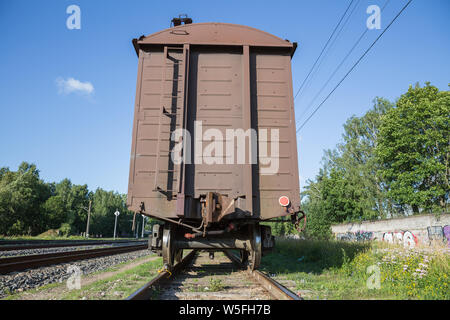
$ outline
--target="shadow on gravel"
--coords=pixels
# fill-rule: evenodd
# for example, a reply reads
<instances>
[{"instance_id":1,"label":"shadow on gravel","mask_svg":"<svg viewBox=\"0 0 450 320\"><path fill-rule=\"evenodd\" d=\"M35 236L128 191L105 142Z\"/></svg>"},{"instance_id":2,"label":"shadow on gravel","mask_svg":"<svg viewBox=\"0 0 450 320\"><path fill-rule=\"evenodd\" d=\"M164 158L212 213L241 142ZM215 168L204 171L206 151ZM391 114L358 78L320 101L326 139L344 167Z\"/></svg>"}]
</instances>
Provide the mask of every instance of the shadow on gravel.
<instances>
[{"instance_id":1,"label":"shadow on gravel","mask_svg":"<svg viewBox=\"0 0 450 320\"><path fill-rule=\"evenodd\" d=\"M275 247L273 251L262 258L262 263L260 270L270 273L292 273L301 272L317 274L321 274L325 269L336 268L340 268L345 260L349 261L353 260L357 253L368 250L372 244L365 242L353 242L309 240L301 240L277 238Z\"/></svg>"}]
</instances>

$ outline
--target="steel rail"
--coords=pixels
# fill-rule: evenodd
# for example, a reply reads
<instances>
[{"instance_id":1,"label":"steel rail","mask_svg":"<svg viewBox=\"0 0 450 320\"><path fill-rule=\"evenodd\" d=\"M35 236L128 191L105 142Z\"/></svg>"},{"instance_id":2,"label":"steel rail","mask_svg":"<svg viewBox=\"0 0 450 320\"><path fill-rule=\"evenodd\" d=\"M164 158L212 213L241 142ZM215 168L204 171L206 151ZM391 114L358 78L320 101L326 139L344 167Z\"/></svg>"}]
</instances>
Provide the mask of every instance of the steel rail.
<instances>
[{"instance_id":1,"label":"steel rail","mask_svg":"<svg viewBox=\"0 0 450 320\"><path fill-rule=\"evenodd\" d=\"M151 298L152 289L160 286L169 280L173 279L172 277L184 269L194 258L197 254L197 250L192 250L187 256L183 258L181 262L174 266L171 272L166 270L161 272L154 278L146 284L126 298L126 300L147 300Z\"/></svg>"},{"instance_id":2,"label":"steel rail","mask_svg":"<svg viewBox=\"0 0 450 320\"><path fill-rule=\"evenodd\" d=\"M197 250L194 250L189 254L179 263L173 268L172 272L167 271L167 270L160 273L154 278L132 294L125 300L146 300L150 299L152 293L152 289L161 286L172 279L174 275L179 273L193 260L197 253ZM247 270L248 274L259 284L269 292L275 299L282 300L303 300L300 297L279 283L258 270ZM240 267L243 267L238 258L227 250L223 250L224 254L234 263Z\"/></svg>"},{"instance_id":3,"label":"steel rail","mask_svg":"<svg viewBox=\"0 0 450 320\"><path fill-rule=\"evenodd\" d=\"M291 291L273 279L261 272L262 271L248 269L247 272L252 278L262 286L275 298L279 300L303 300L301 298ZM241 267L243 267L238 257L229 251L224 249L224 254L234 263Z\"/></svg>"},{"instance_id":4,"label":"steel rail","mask_svg":"<svg viewBox=\"0 0 450 320\"><path fill-rule=\"evenodd\" d=\"M64 252L44 254L20 256L16 257L2 258L0 260L0 275L14 271L18 271L50 265L69 262L86 259L123 253L147 249L149 244L140 244L138 245L130 245L108 248L93 249L83 250Z\"/></svg>"},{"instance_id":5,"label":"steel rail","mask_svg":"<svg viewBox=\"0 0 450 320\"><path fill-rule=\"evenodd\" d=\"M87 246L91 245L93 246L97 245L112 244L132 243L136 243L147 242L147 240L122 240L116 241L98 240L94 240L90 241L83 241L73 242L75 241L70 242L64 241L65 242L47 243L40 243L28 244L24 243L16 244L2 244L0 241L0 251L26 250L29 249L41 249L62 247L81 246Z\"/></svg>"}]
</instances>

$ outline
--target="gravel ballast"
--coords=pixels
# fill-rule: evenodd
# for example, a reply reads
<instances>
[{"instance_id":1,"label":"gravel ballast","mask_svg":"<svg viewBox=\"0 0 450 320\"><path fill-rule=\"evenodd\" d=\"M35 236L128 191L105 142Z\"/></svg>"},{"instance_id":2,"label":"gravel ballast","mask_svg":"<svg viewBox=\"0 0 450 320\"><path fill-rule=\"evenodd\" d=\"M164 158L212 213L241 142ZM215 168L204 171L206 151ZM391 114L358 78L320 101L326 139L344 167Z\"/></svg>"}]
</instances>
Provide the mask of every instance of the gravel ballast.
<instances>
[{"instance_id":1,"label":"gravel ballast","mask_svg":"<svg viewBox=\"0 0 450 320\"><path fill-rule=\"evenodd\" d=\"M108 256L83 260L44 267L19 272L15 272L4 275L0 275L0 298L3 298L9 294L13 293L20 292L52 283L58 282L61 283L69 278L74 273L68 273L68 266L76 266L80 268L82 276L95 272L103 270L115 265L149 255L151 254L150 250L140 250L132 252Z\"/></svg>"}]
</instances>

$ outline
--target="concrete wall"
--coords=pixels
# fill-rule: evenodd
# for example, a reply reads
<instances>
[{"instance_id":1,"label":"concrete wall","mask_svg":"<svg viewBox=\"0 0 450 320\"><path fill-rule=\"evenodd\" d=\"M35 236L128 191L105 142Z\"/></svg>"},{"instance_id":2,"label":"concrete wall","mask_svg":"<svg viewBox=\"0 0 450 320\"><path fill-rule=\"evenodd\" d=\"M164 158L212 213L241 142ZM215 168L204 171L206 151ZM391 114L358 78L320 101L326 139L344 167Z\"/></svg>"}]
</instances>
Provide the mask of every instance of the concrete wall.
<instances>
[{"instance_id":1,"label":"concrete wall","mask_svg":"<svg viewBox=\"0 0 450 320\"><path fill-rule=\"evenodd\" d=\"M450 247L450 214L443 214L437 219L434 215L430 214L375 221L366 221L358 223L351 223L331 226L333 233L337 239L361 241L362 240L380 240L390 242L397 242L402 243L406 246L413 247L419 243L427 244L434 239L446 241Z\"/></svg>"}]
</instances>

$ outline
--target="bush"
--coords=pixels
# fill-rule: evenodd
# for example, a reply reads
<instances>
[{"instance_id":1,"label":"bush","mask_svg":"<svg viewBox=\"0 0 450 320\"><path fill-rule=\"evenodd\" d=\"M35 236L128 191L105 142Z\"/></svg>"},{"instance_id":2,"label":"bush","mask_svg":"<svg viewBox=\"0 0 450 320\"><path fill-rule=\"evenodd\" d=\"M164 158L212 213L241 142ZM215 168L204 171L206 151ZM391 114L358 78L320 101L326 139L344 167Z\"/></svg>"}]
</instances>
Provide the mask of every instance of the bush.
<instances>
[{"instance_id":1,"label":"bush","mask_svg":"<svg viewBox=\"0 0 450 320\"><path fill-rule=\"evenodd\" d=\"M71 225L68 223L63 223L59 229L59 235L62 236L66 237L70 235L71 233Z\"/></svg>"}]
</instances>

